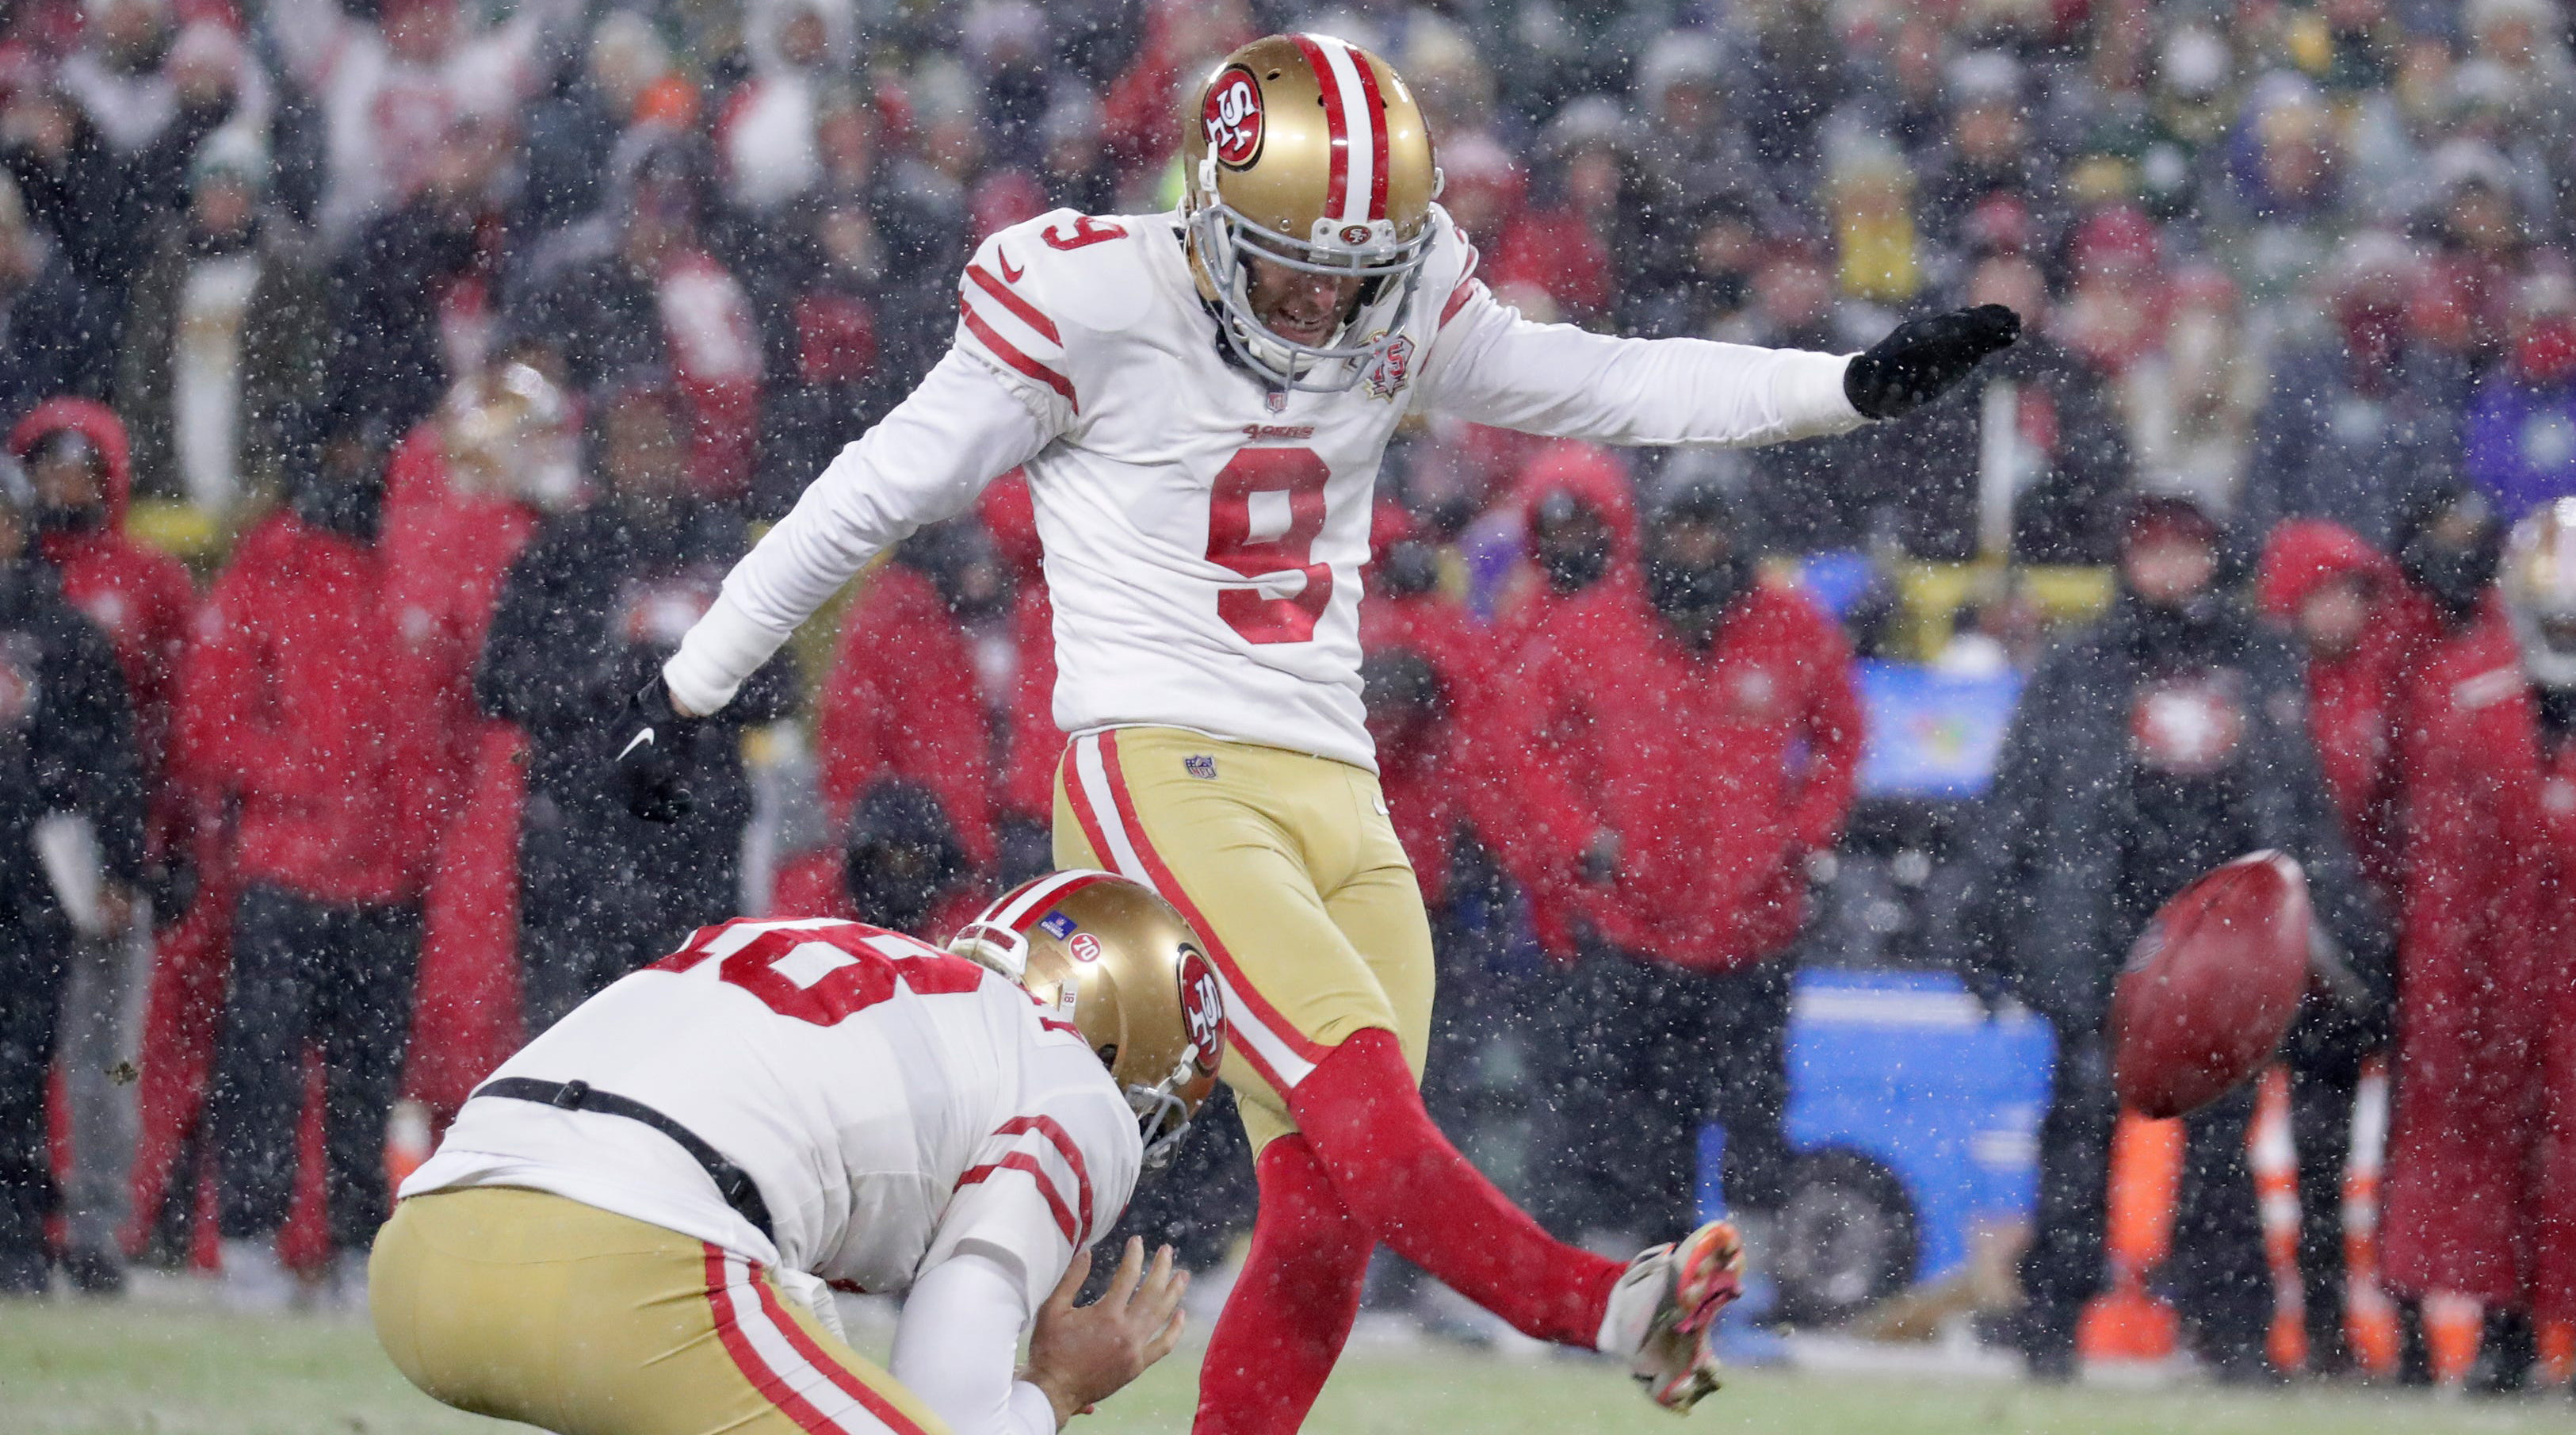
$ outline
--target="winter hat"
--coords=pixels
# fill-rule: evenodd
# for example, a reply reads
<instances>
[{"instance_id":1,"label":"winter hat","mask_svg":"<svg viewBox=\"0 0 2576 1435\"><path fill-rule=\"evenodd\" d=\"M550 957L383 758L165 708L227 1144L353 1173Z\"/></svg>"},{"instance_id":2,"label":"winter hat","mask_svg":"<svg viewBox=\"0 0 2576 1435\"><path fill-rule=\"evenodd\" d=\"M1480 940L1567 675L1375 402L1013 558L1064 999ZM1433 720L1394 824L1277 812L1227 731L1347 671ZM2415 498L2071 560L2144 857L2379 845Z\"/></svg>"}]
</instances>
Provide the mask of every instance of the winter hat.
<instances>
[{"instance_id":1,"label":"winter hat","mask_svg":"<svg viewBox=\"0 0 2576 1435\"><path fill-rule=\"evenodd\" d=\"M2130 498L2124 510L2121 544L2123 551L2155 541L2171 539L2197 540L2214 548L2220 546L2222 535L2217 522L2192 498L2172 493L2137 493Z\"/></svg>"},{"instance_id":2,"label":"winter hat","mask_svg":"<svg viewBox=\"0 0 2576 1435\"><path fill-rule=\"evenodd\" d=\"M36 508L36 495L22 465L13 457L0 454L0 511L24 519Z\"/></svg>"},{"instance_id":3,"label":"winter hat","mask_svg":"<svg viewBox=\"0 0 2576 1435\"><path fill-rule=\"evenodd\" d=\"M2295 519L2279 525L2266 543L2259 562L2256 586L2257 603L2266 615L2287 622L2312 594L2326 583L2348 577L2362 577L2379 584L2397 577L2393 561L2347 527L2325 519Z\"/></svg>"},{"instance_id":4,"label":"winter hat","mask_svg":"<svg viewBox=\"0 0 2576 1435\"><path fill-rule=\"evenodd\" d=\"M214 131L197 147L189 167L189 183L192 191L226 179L244 186L256 194L265 193L270 173L270 159L264 147L242 129L228 126Z\"/></svg>"}]
</instances>

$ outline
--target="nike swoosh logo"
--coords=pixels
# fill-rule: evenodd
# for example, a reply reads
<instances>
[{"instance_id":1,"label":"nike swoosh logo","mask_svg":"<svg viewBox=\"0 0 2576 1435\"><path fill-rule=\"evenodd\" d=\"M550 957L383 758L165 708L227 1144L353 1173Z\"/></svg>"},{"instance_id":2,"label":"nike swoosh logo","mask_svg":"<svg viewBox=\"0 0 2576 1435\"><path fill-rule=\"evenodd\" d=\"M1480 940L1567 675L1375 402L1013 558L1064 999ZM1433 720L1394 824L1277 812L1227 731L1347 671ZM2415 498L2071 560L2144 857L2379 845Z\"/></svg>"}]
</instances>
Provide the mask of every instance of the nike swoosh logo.
<instances>
[{"instance_id":1,"label":"nike swoosh logo","mask_svg":"<svg viewBox=\"0 0 2576 1435\"><path fill-rule=\"evenodd\" d=\"M621 761L639 747L652 745L655 740L655 729L648 726L641 730L617 756L617 760Z\"/></svg>"},{"instance_id":2,"label":"nike swoosh logo","mask_svg":"<svg viewBox=\"0 0 2576 1435\"><path fill-rule=\"evenodd\" d=\"M1025 272L1024 268L1014 267L1008 259L1007 252L996 249L998 266L1005 280L1015 284Z\"/></svg>"}]
</instances>

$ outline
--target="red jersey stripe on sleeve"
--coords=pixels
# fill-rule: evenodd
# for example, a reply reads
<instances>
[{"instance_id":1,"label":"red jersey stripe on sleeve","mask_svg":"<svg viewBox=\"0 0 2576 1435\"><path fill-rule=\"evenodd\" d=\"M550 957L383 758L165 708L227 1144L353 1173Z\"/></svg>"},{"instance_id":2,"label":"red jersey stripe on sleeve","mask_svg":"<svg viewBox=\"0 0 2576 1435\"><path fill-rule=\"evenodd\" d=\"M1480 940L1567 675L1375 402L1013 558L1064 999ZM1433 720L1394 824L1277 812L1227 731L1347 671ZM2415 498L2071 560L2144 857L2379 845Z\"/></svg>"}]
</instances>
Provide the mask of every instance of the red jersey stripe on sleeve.
<instances>
[{"instance_id":1,"label":"red jersey stripe on sleeve","mask_svg":"<svg viewBox=\"0 0 2576 1435\"><path fill-rule=\"evenodd\" d=\"M1070 380L1060 372L1030 357L1006 340L975 312L961 291L960 310L963 321L971 333L998 359L1029 378L1045 384L1063 396L1075 412L1079 413L1079 404Z\"/></svg>"},{"instance_id":2,"label":"red jersey stripe on sleeve","mask_svg":"<svg viewBox=\"0 0 2576 1435\"><path fill-rule=\"evenodd\" d=\"M1028 1175L1047 1204L1068 1244L1078 1247L1082 1244L1082 1234L1073 1209L1067 1204L1034 1154L1014 1151L999 1161L970 1169L959 1180L958 1189L984 1182L1002 1171L1018 1171Z\"/></svg>"},{"instance_id":3,"label":"red jersey stripe on sleeve","mask_svg":"<svg viewBox=\"0 0 2576 1435\"><path fill-rule=\"evenodd\" d=\"M1046 315L980 265L970 265L966 272L969 280L992 296L1014 315L1050 342L1061 345L1061 337L1055 325Z\"/></svg>"},{"instance_id":4,"label":"red jersey stripe on sleeve","mask_svg":"<svg viewBox=\"0 0 2576 1435\"><path fill-rule=\"evenodd\" d=\"M1007 1138L1035 1131L1054 1146L1066 1163L1076 1182L1080 1227L1087 1234L1092 1228L1094 1211L1092 1189L1082 1152L1066 1128L1053 1118L1041 1115L1015 1118L996 1128L995 1136Z\"/></svg>"}]
</instances>

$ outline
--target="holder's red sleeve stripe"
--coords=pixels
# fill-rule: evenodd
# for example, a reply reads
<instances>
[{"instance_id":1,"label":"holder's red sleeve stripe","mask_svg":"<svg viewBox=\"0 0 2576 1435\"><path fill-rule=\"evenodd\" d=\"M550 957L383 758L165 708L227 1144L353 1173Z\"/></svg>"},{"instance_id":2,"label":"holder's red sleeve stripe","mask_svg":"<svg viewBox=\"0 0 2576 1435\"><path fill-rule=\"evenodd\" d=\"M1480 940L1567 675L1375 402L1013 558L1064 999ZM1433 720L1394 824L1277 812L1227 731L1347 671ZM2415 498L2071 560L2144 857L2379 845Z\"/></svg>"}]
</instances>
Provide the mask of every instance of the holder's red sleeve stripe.
<instances>
[{"instance_id":1,"label":"holder's red sleeve stripe","mask_svg":"<svg viewBox=\"0 0 2576 1435\"><path fill-rule=\"evenodd\" d=\"M1082 1229L1071 1206L1067 1204L1036 1157L1030 1153L1014 1151L999 1161L971 1168L957 1181L958 1189L983 1182L1003 1171L1018 1171L1028 1175L1047 1204L1059 1227L1069 1244L1079 1247L1082 1243Z\"/></svg>"}]
</instances>

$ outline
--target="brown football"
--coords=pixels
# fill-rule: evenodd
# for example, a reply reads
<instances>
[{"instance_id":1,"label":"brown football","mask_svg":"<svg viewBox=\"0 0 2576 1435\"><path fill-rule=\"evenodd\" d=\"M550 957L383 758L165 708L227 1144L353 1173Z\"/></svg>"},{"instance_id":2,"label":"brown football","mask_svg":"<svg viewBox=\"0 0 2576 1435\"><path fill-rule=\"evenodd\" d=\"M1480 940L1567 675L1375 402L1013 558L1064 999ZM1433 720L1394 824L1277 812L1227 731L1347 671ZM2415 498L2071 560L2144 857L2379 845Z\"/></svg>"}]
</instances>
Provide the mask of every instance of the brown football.
<instances>
[{"instance_id":1,"label":"brown football","mask_svg":"<svg viewBox=\"0 0 2576 1435\"><path fill-rule=\"evenodd\" d=\"M2302 868L2293 858L2267 849L2236 859L2197 880L2164 904L2134 946L2115 990L2111 1016L2115 1086L2125 1104L2151 1117L2176 1117L2210 1103L2253 1074L2274 1055L2308 986L2311 909Z\"/></svg>"}]
</instances>

